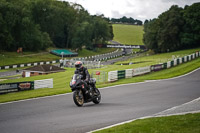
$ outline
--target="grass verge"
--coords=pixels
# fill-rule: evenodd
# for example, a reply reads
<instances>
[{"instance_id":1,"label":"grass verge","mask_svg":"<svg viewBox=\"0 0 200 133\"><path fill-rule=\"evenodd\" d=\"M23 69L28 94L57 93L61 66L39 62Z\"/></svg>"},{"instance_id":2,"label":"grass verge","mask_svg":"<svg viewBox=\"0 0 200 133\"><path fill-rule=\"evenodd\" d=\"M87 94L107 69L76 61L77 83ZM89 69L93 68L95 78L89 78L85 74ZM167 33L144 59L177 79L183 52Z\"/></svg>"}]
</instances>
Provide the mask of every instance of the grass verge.
<instances>
[{"instance_id":1,"label":"grass verge","mask_svg":"<svg viewBox=\"0 0 200 133\"><path fill-rule=\"evenodd\" d=\"M125 124L111 128L95 132L96 133L138 133L199 133L200 131L200 113L195 113L197 114L190 114L173 116L163 117L150 118L141 120L137 120L130 123Z\"/></svg>"},{"instance_id":2,"label":"grass verge","mask_svg":"<svg viewBox=\"0 0 200 133\"><path fill-rule=\"evenodd\" d=\"M121 79L116 82L110 83L101 84L97 84L99 88L100 87L104 87L116 85L122 84L133 83L139 82L143 82L147 80L151 80L166 79L182 75L190 72L200 67L200 58L198 58L190 62L181 64L181 65L176 66L169 69L165 69L161 71L157 72L152 72L148 74L127 79Z\"/></svg>"},{"instance_id":3,"label":"grass verge","mask_svg":"<svg viewBox=\"0 0 200 133\"><path fill-rule=\"evenodd\" d=\"M90 51L86 49L82 49L82 50L77 53L79 53L79 57L85 57L97 55L101 54L108 53L112 52L116 50L116 48L96 48L95 51Z\"/></svg>"},{"instance_id":4,"label":"grass verge","mask_svg":"<svg viewBox=\"0 0 200 133\"><path fill-rule=\"evenodd\" d=\"M190 54L197 52L195 51L200 51L200 48L196 48L194 49L190 49L177 51L173 52L159 54L151 55L147 54L149 53L144 53L144 56L143 57L139 57L131 58L128 60L115 63L116 64L130 63L130 62L134 63L141 62L140 64L147 64L145 65L154 64L165 63L165 62L173 60L173 58L178 58L183 57Z\"/></svg>"},{"instance_id":5,"label":"grass verge","mask_svg":"<svg viewBox=\"0 0 200 133\"><path fill-rule=\"evenodd\" d=\"M53 55L48 52L23 52L23 55L16 52L1 52L0 55L0 66L11 65L27 63L36 62L47 61L51 61L56 60L61 58L61 57ZM90 51L86 49L82 49L82 50L78 52L79 56L79 57L83 57L96 55L101 54L112 52L116 50L115 48L111 48L107 49L103 48L97 48L96 51Z\"/></svg>"}]
</instances>

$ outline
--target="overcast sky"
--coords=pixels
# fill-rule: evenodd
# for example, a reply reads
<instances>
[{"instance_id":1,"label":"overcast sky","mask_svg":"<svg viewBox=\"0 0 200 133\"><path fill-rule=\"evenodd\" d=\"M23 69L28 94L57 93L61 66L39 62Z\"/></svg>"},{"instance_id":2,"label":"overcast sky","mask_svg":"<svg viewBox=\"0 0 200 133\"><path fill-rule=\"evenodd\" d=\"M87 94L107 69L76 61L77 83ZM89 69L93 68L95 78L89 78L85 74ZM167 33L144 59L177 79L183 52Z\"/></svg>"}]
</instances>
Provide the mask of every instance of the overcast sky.
<instances>
[{"instance_id":1,"label":"overcast sky","mask_svg":"<svg viewBox=\"0 0 200 133\"><path fill-rule=\"evenodd\" d=\"M158 15L167 10L172 6L170 5L180 5L178 6L183 7L186 5L190 5L197 2L200 2L200 0L64 0L66 1L80 4L92 15L97 15L104 14L105 17L114 18L120 18L124 16L129 17L133 17L131 18L138 19L143 21L146 19L150 19L158 17Z\"/></svg>"}]
</instances>

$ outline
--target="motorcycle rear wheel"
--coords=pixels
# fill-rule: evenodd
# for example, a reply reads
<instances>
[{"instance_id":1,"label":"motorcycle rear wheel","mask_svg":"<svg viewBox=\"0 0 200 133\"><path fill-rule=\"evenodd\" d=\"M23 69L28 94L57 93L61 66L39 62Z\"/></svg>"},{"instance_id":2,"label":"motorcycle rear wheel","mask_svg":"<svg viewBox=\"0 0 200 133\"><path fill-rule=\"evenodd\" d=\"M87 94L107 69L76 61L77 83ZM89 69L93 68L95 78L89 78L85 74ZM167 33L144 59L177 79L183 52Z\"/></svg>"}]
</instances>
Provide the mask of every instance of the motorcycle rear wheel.
<instances>
[{"instance_id":1,"label":"motorcycle rear wheel","mask_svg":"<svg viewBox=\"0 0 200 133\"><path fill-rule=\"evenodd\" d=\"M101 100L101 96L100 91L96 88L97 97L93 100L93 103L98 104L99 104Z\"/></svg>"},{"instance_id":2,"label":"motorcycle rear wheel","mask_svg":"<svg viewBox=\"0 0 200 133\"><path fill-rule=\"evenodd\" d=\"M73 97L74 103L79 107L83 106L84 102L84 98L82 90L76 90L75 92L74 90Z\"/></svg>"}]
</instances>

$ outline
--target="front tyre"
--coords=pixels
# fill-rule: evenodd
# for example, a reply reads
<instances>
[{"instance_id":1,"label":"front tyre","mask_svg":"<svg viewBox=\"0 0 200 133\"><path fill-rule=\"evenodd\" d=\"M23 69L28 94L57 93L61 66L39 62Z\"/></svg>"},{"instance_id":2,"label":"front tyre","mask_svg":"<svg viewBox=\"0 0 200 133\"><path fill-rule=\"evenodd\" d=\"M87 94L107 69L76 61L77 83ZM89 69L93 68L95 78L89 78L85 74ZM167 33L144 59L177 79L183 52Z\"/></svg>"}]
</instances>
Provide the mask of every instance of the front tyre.
<instances>
[{"instance_id":1,"label":"front tyre","mask_svg":"<svg viewBox=\"0 0 200 133\"><path fill-rule=\"evenodd\" d=\"M96 88L97 97L93 100L93 103L98 104L99 104L101 100L101 96L100 91Z\"/></svg>"},{"instance_id":2,"label":"front tyre","mask_svg":"<svg viewBox=\"0 0 200 133\"><path fill-rule=\"evenodd\" d=\"M73 97L74 103L79 107L83 106L84 102L84 98L82 90L76 90L75 92L74 90Z\"/></svg>"}]
</instances>

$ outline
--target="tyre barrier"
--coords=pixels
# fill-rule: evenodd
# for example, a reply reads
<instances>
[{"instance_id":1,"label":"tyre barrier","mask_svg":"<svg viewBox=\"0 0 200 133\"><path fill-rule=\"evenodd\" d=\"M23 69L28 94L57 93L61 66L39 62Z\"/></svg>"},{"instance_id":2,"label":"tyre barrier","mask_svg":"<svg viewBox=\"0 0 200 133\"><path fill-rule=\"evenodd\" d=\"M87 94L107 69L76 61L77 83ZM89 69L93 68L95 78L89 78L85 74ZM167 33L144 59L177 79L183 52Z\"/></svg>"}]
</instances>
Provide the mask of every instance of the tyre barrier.
<instances>
[{"instance_id":1,"label":"tyre barrier","mask_svg":"<svg viewBox=\"0 0 200 133\"><path fill-rule=\"evenodd\" d=\"M165 69L172 68L170 67L176 66L183 63L190 61L198 57L200 57L200 51L198 52L196 52L190 55L189 55L179 58L174 59L174 60L159 64L149 66L140 68L133 69L129 69L117 71L112 71L108 72L108 82L112 82L116 81L120 79L128 78L132 78L132 77L141 75L146 74L152 72L159 71Z\"/></svg>"}]
</instances>

